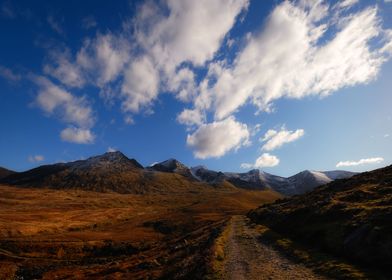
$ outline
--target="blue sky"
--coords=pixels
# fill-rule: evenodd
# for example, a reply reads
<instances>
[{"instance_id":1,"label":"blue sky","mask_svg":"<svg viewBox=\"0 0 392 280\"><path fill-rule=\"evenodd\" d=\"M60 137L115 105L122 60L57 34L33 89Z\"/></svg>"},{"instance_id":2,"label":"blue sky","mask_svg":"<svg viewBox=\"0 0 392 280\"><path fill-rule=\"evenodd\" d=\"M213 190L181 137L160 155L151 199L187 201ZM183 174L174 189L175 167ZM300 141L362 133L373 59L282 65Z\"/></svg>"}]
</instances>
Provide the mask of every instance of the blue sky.
<instances>
[{"instance_id":1,"label":"blue sky","mask_svg":"<svg viewBox=\"0 0 392 280\"><path fill-rule=\"evenodd\" d=\"M160 1L46 1L0 1L0 33L2 37L0 57L0 166L20 171L42 164L81 159L111 150L119 150L146 165L174 157L190 166L202 164L212 169L228 171L246 171L253 168L259 168L271 173L287 176L306 169L319 170L345 169L357 171L370 170L392 163L392 61L392 1L347 0L343 1L250 1L246 0L184 1Z\"/></svg>"}]
</instances>

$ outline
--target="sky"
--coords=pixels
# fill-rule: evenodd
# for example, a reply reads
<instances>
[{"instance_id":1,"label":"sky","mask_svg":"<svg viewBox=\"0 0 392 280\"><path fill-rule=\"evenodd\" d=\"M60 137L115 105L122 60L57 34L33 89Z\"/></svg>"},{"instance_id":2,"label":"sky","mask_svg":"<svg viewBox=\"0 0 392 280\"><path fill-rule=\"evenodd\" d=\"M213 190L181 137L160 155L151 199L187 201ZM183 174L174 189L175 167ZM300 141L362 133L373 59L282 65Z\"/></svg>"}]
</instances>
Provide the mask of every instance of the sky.
<instances>
[{"instance_id":1,"label":"sky","mask_svg":"<svg viewBox=\"0 0 392 280\"><path fill-rule=\"evenodd\" d=\"M392 0L367 1L363 0L321 1L317 0L279 1L227 0L87 1L0 1L0 33L1 39L0 66L0 166L19 171L30 169L39 165L70 161L117 150L147 166L171 158L176 158L188 166L203 165L215 170L245 172L255 167L280 176L289 176L306 169L315 170L329 170L340 169L356 171L372 170L392 163Z\"/></svg>"}]
</instances>

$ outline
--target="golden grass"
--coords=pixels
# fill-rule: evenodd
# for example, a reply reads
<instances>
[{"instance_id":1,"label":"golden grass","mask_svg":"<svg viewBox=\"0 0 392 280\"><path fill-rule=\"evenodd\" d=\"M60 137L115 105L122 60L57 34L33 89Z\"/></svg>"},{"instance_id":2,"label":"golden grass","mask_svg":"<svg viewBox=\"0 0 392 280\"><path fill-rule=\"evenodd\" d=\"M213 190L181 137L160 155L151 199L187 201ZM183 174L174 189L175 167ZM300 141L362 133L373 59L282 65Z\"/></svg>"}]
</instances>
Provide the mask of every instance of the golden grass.
<instances>
[{"instance_id":1,"label":"golden grass","mask_svg":"<svg viewBox=\"0 0 392 280\"><path fill-rule=\"evenodd\" d=\"M121 278L140 279L147 277L159 277L168 273L176 274L186 272L188 268L200 266L205 257L201 252L209 246L213 232L234 214L243 214L263 203L273 201L280 197L277 193L266 191L259 192L234 189L207 188L197 184L191 189L185 180L179 177L179 181L184 180L184 188L168 194L159 193L138 195L134 194L101 193L77 190L63 190L20 188L0 185L0 268L7 263L12 264L16 271L0 269L0 280L10 273L18 274L21 268L38 274L44 278L52 279L58 277L100 278L107 274L116 275ZM163 224L168 233L153 225ZM161 175L164 183L165 175Z\"/></svg>"}]
</instances>

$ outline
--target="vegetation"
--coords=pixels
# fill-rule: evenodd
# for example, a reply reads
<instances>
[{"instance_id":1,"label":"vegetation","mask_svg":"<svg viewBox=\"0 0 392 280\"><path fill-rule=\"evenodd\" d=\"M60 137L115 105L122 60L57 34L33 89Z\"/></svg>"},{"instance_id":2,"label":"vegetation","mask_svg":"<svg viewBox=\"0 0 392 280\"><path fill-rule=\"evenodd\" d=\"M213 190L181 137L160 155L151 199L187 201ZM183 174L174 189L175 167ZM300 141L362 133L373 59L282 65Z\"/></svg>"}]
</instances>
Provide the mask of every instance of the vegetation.
<instances>
[{"instance_id":1,"label":"vegetation","mask_svg":"<svg viewBox=\"0 0 392 280\"><path fill-rule=\"evenodd\" d=\"M353 263L368 270L378 270L387 277L390 272L389 268L392 262L392 206L392 166L381 169L357 175L349 179L337 180L327 185L321 187L306 195L280 200L275 203L262 206L247 215L254 221L290 238L274 240L277 245L289 249L291 243L287 241L292 239L299 242L307 247L311 247L339 258L348 260ZM323 266L330 267L330 270L336 270L336 275L346 275L342 272L349 269L342 262L340 269L337 263L326 262ZM306 257L300 258L303 262Z\"/></svg>"},{"instance_id":2,"label":"vegetation","mask_svg":"<svg viewBox=\"0 0 392 280\"><path fill-rule=\"evenodd\" d=\"M160 181L172 192L143 194L121 194L113 192L102 193L77 189L63 190L36 188L0 186L0 279L11 279L19 277L44 279L65 278L95 278L114 277L132 279L198 279L207 273L211 261L210 254L213 243L227 219L234 214L244 214L261 203L270 202L278 198L279 194L269 191L259 191L255 192L235 189L205 187L195 184L193 189L184 187L181 176L161 173ZM178 176L179 180L172 181Z\"/></svg>"}]
</instances>

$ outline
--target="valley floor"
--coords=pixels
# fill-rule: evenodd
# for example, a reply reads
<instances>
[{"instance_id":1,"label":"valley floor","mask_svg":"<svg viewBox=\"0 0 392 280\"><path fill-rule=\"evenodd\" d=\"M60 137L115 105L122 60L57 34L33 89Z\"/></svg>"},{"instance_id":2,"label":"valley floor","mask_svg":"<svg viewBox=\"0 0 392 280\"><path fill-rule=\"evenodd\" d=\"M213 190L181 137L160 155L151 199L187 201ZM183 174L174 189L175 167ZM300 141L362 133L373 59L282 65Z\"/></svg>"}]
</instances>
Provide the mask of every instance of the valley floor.
<instances>
[{"instance_id":1,"label":"valley floor","mask_svg":"<svg viewBox=\"0 0 392 280\"><path fill-rule=\"evenodd\" d=\"M196 186L191 189L178 189L174 192L166 194L145 194L141 195L91 192L78 190L61 190L0 186L0 279L203 279L209 269L211 247L220 230L232 215L244 214L262 204L276 200L280 195L270 191L260 191L256 192L233 189L206 188Z\"/></svg>"},{"instance_id":2,"label":"valley floor","mask_svg":"<svg viewBox=\"0 0 392 280\"><path fill-rule=\"evenodd\" d=\"M218 256L221 260L215 262L215 273L214 278L219 279L233 279L237 280L248 279L257 279L261 280L266 279L327 279L316 274L308 268L287 258L278 251L264 242L258 240L260 234L255 227L250 224L247 216L238 215L233 216L226 229L221 236L220 244L223 248L223 256Z\"/></svg>"}]
</instances>

